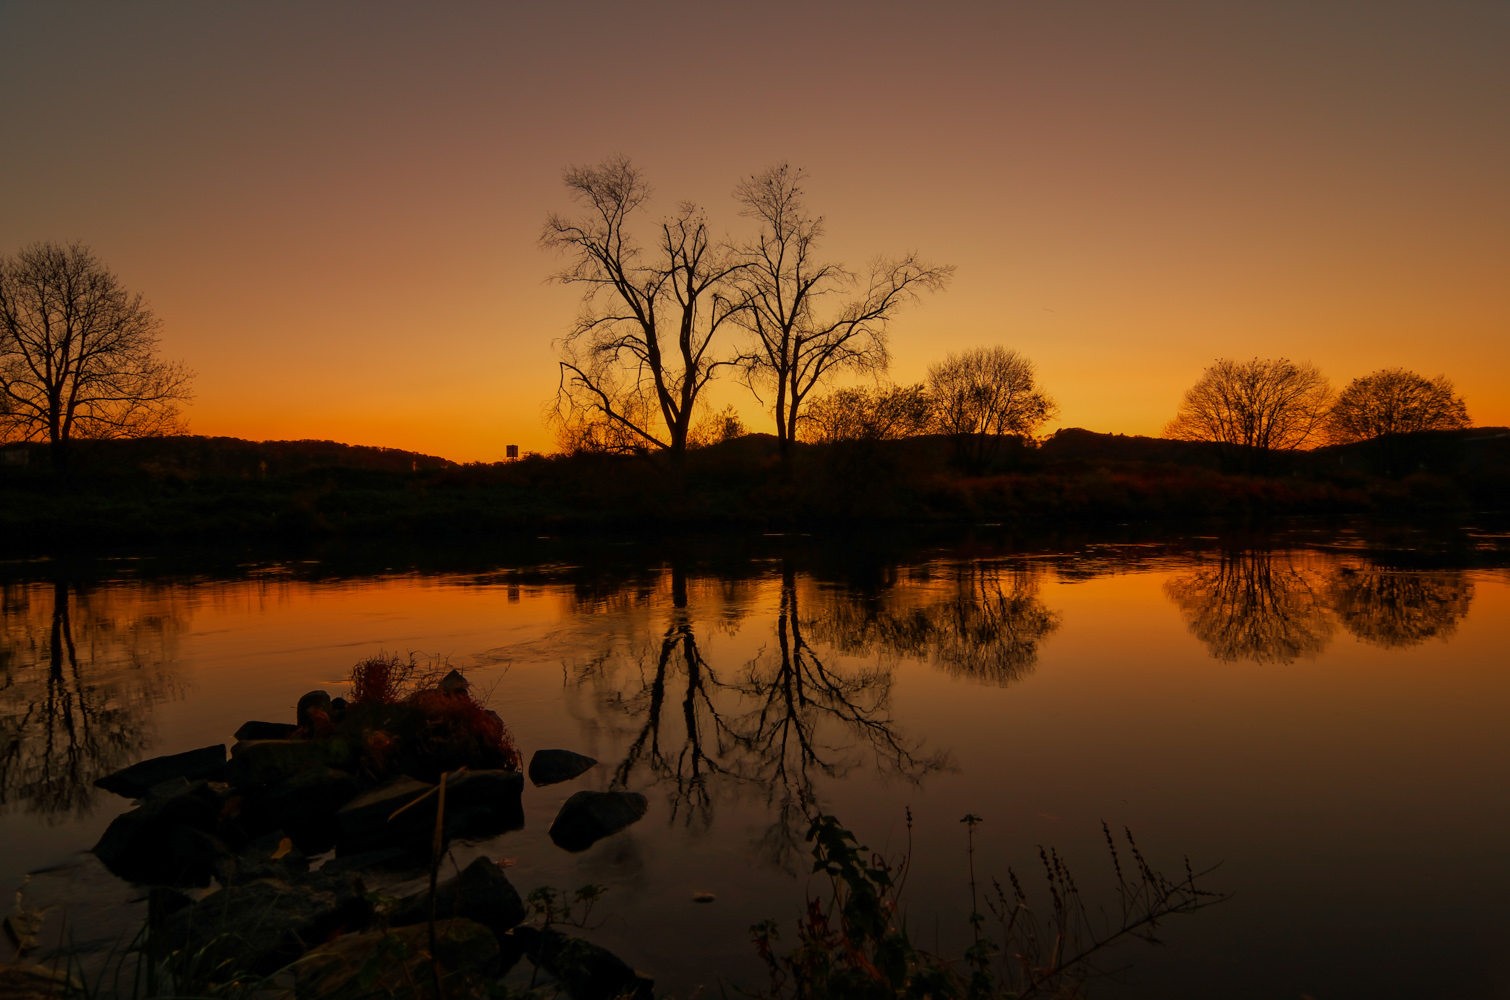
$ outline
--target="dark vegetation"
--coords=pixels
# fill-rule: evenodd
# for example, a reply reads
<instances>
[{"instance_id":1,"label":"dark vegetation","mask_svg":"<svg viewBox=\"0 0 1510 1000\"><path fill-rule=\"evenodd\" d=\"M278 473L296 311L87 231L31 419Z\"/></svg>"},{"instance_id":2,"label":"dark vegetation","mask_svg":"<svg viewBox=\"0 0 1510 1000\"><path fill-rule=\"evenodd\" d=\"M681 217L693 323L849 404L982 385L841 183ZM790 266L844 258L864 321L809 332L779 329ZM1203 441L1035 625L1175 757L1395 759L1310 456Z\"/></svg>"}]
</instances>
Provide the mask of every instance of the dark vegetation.
<instances>
[{"instance_id":1,"label":"dark vegetation","mask_svg":"<svg viewBox=\"0 0 1510 1000\"><path fill-rule=\"evenodd\" d=\"M654 458L609 455L533 456L511 463L458 465L432 456L322 442L250 442L227 438L182 437L76 442L68 475L54 474L45 445L13 445L0 452L0 525L12 551L79 542L220 538L291 539L406 535L432 537L626 529L667 532L733 527L805 530L864 524L995 522L1086 524L1214 518L1240 522L1297 514L1423 514L1504 509L1510 502L1510 429L1481 428L1412 434L1270 456L1271 471L1264 476L1226 473L1217 444L1062 430L1039 444L1011 436L984 472L966 476L950 464L947 444L938 437L796 445L791 474L783 474L774 436L754 434L691 451L680 471Z\"/></svg>"}]
</instances>

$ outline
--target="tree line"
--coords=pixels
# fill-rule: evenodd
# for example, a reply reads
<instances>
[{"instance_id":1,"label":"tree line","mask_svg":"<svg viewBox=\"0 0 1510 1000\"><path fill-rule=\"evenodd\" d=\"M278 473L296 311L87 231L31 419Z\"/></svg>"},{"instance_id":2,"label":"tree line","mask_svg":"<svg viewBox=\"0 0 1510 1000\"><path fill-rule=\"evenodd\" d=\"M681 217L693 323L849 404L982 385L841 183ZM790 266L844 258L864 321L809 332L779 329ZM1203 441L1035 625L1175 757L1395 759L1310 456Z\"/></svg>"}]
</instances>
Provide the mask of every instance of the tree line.
<instances>
[{"instance_id":1,"label":"tree line","mask_svg":"<svg viewBox=\"0 0 1510 1000\"><path fill-rule=\"evenodd\" d=\"M582 312L561 342L560 379L551 415L567 451L664 452L679 461L690 445L736 436L744 430L732 407L698 424L694 416L707 388L721 374L731 374L771 410L782 460L789 464L794 442L897 438L934 432L951 438L957 465L970 473L987 469L1006 435L1030 436L1057 411L1028 358L1001 346L967 349L929 367L925 383L898 387L880 381L889 366L888 333L899 312L926 292L944 290L954 270L911 254L876 258L861 274L823 256L824 219L806 208L801 170L782 163L739 182L733 196L756 231L742 240L715 240L703 209L685 201L641 240L635 223L652 194L644 176L626 157L614 157L597 166L568 168L563 178L580 214L548 216L540 242L566 259L555 280L584 286ZM1319 440L1342 443L1416 431L1468 427L1467 409L1445 376L1426 378L1395 367L1356 379L1338 395L1314 365L1281 360L1216 360L1185 395L1164 436L1215 443L1259 472L1270 454ZM871 376L874 385L830 389L843 376Z\"/></svg>"},{"instance_id":2,"label":"tree line","mask_svg":"<svg viewBox=\"0 0 1510 1000\"><path fill-rule=\"evenodd\" d=\"M930 433L949 437L957 466L973 474L991 467L1005 436L1029 437L1058 411L1027 357L999 345L957 352L930 366L923 383L899 386L887 382L890 330L900 313L927 293L945 290L954 269L911 253L876 257L858 272L824 256L825 220L805 204L803 171L783 163L741 180L732 195L753 230L742 239L716 238L704 210L688 201L658 221L644 220L652 188L628 158L613 157L598 165L566 169L563 180L578 212L548 215L540 243L564 258L555 280L582 287L582 309L561 340L558 389L549 415L567 452L663 453L679 464L689 447L741 435L745 428L732 407L712 415L705 394L716 378L731 377L769 408L783 465L789 468L796 441L884 440ZM157 355L161 323L139 294L132 294L87 246L41 242L0 258L0 440L49 440L59 469L71 439L184 434L181 405L191 399L192 372ZM1449 380L1390 367L1354 380L1338 394L1309 362L1217 359L1185 394L1164 436L1213 443L1249 471L1264 471L1270 455L1312 442L1342 443L1470 425L1466 407ZM862 384L835 387L845 377Z\"/></svg>"}]
</instances>

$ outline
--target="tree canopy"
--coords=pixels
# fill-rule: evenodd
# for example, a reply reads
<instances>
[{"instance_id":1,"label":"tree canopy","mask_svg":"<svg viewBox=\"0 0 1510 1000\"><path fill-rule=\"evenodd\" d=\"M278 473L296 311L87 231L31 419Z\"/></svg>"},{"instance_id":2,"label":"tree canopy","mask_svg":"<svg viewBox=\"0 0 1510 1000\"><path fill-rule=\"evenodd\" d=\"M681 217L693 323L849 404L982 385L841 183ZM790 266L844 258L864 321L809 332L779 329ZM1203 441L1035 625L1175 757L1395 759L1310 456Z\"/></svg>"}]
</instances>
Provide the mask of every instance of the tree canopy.
<instances>
[{"instance_id":1,"label":"tree canopy","mask_svg":"<svg viewBox=\"0 0 1510 1000\"><path fill-rule=\"evenodd\" d=\"M1353 380L1342 392L1328 417L1327 428L1330 436L1337 444L1365 440L1392 434L1464 428L1471 425L1465 403L1455 392L1453 383L1442 374L1430 379L1401 368L1380 370Z\"/></svg>"},{"instance_id":2,"label":"tree canopy","mask_svg":"<svg viewBox=\"0 0 1510 1000\"><path fill-rule=\"evenodd\" d=\"M993 345L951 354L928 369L927 384L935 429L953 439L956 460L967 472L982 472L996 456L1003 435L1029 435L1058 410L1055 402L1039 387L1033 362L1016 351Z\"/></svg>"},{"instance_id":3,"label":"tree canopy","mask_svg":"<svg viewBox=\"0 0 1510 1000\"><path fill-rule=\"evenodd\" d=\"M157 353L161 323L139 294L131 294L87 246L41 242L25 247L12 257L0 257L0 431L13 438L49 441L59 458L69 439L154 436L182 432L179 405L191 398L191 374L181 364L162 360Z\"/></svg>"},{"instance_id":4,"label":"tree canopy","mask_svg":"<svg viewBox=\"0 0 1510 1000\"><path fill-rule=\"evenodd\" d=\"M1255 358L1246 362L1222 358L1207 368L1183 398L1174 419L1165 427L1165 436L1185 440L1214 442L1241 451L1251 463L1262 465L1268 452L1298 448L1318 430L1330 410L1332 392L1325 376L1311 362Z\"/></svg>"}]
</instances>

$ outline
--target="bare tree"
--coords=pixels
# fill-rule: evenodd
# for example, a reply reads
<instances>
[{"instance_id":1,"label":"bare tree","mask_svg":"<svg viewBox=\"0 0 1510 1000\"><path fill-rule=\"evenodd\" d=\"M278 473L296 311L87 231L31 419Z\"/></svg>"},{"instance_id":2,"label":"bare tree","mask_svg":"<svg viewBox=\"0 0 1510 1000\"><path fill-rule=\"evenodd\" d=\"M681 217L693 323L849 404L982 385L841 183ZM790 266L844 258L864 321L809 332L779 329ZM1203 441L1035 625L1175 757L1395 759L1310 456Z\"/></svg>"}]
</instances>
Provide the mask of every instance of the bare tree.
<instances>
[{"instance_id":1,"label":"bare tree","mask_svg":"<svg viewBox=\"0 0 1510 1000\"><path fill-rule=\"evenodd\" d=\"M888 367L887 328L898 312L925 290L942 290L954 268L926 263L913 254L873 260L864 278L818 256L818 245L824 234L824 218L809 214L803 200L802 171L783 163L741 181L734 197L744 206L743 214L760 222L759 234L739 251L745 266L736 279L743 308L737 318L754 336L753 345L741 358L751 390L771 389L780 453L789 462L807 397L821 384L842 372L876 373Z\"/></svg>"},{"instance_id":2,"label":"bare tree","mask_svg":"<svg viewBox=\"0 0 1510 1000\"><path fill-rule=\"evenodd\" d=\"M923 385L915 384L906 386L846 387L813 399L804 415L802 430L804 437L821 443L892 440L921 433L927 429L932 415L931 403Z\"/></svg>"},{"instance_id":3,"label":"bare tree","mask_svg":"<svg viewBox=\"0 0 1510 1000\"><path fill-rule=\"evenodd\" d=\"M0 432L25 440L48 439L57 464L66 463L66 446L72 438L138 437L183 432L178 406L191 398L191 373L178 363L163 361L156 355L161 324L140 294L132 295L86 245L41 242L26 246L13 257L0 257Z\"/></svg>"},{"instance_id":4,"label":"bare tree","mask_svg":"<svg viewBox=\"0 0 1510 1000\"><path fill-rule=\"evenodd\" d=\"M1442 375L1429 379L1403 368L1381 370L1353 380L1340 394L1328 417L1327 429L1334 442L1343 443L1372 439L1391 434L1464 428L1471 425L1464 401L1456 395L1452 381Z\"/></svg>"},{"instance_id":5,"label":"bare tree","mask_svg":"<svg viewBox=\"0 0 1510 1000\"><path fill-rule=\"evenodd\" d=\"M1038 387L1033 362L1015 351L996 345L952 354L929 368L927 383L937 430L953 439L956 461L968 472L982 472L996 456L1003 435L1029 435L1058 410L1053 400Z\"/></svg>"},{"instance_id":6,"label":"bare tree","mask_svg":"<svg viewBox=\"0 0 1510 1000\"><path fill-rule=\"evenodd\" d=\"M1174 439L1216 442L1224 447L1224 457L1231 459L1235 450L1250 472L1265 468L1270 452L1297 449L1319 429L1331 408L1332 392L1326 377L1310 362L1298 363L1285 359L1254 359L1246 363L1222 358L1206 369L1195 385L1186 392L1175 417L1165 428L1164 435Z\"/></svg>"},{"instance_id":7,"label":"bare tree","mask_svg":"<svg viewBox=\"0 0 1510 1000\"><path fill-rule=\"evenodd\" d=\"M541 239L542 246L569 256L568 265L554 276L561 283L586 285L581 316L563 340L556 414L564 425L602 420L626 433L635 450L668 451L676 462L683 458L697 400L719 367L733 362L719 354L718 342L725 324L740 307L727 288L730 277L742 264L710 236L706 218L697 206L685 202L657 225L653 247L641 247L630 230L633 219L652 193L638 170L624 157L614 157L597 166L568 168L563 179L574 201L585 208L580 218L549 215Z\"/></svg>"}]
</instances>

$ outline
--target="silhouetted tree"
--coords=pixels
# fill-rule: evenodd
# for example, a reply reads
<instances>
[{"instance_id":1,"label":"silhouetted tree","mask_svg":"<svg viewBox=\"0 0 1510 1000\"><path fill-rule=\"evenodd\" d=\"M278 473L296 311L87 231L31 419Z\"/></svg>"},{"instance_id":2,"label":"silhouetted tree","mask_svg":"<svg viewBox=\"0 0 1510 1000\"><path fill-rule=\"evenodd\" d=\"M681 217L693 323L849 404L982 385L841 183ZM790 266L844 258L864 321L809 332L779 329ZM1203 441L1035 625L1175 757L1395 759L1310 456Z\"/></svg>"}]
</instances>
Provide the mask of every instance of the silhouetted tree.
<instances>
[{"instance_id":1,"label":"silhouetted tree","mask_svg":"<svg viewBox=\"0 0 1510 1000\"><path fill-rule=\"evenodd\" d=\"M813 399L804 418L801 435L809 440L824 443L891 440L921 433L927 430L932 414L931 402L922 384L904 386L846 387Z\"/></svg>"},{"instance_id":2,"label":"silhouetted tree","mask_svg":"<svg viewBox=\"0 0 1510 1000\"><path fill-rule=\"evenodd\" d=\"M1167 580L1164 585L1165 593L1181 608L1191 633L1208 647L1212 656L1227 663L1245 659L1261 663L1288 663L1300 657L1313 657L1326 647L1335 628L1328 617L1321 580L1291 554L1254 550L1223 551L1216 563Z\"/></svg>"},{"instance_id":3,"label":"silhouetted tree","mask_svg":"<svg viewBox=\"0 0 1510 1000\"><path fill-rule=\"evenodd\" d=\"M888 368L887 327L904 305L916 300L919 292L942 290L954 268L926 263L913 254L895 258L876 258L863 278L819 256L817 247L824 234L824 218L810 214L803 201L802 171L783 163L742 181L734 191L747 216L759 221L759 234L738 251L745 266L735 278L744 307L737 318L754 336L753 346L740 358L752 389L771 389L780 453L788 461L808 397L818 387L841 373L876 373Z\"/></svg>"},{"instance_id":4,"label":"silhouetted tree","mask_svg":"<svg viewBox=\"0 0 1510 1000\"><path fill-rule=\"evenodd\" d=\"M181 365L157 357L160 323L140 294L132 295L86 245L41 242L27 246L12 257L0 257L0 433L26 440L48 440L57 466L66 467L67 442L75 438L132 437L183 433L178 405L191 398L191 374Z\"/></svg>"},{"instance_id":5,"label":"silhouetted tree","mask_svg":"<svg viewBox=\"0 0 1510 1000\"><path fill-rule=\"evenodd\" d=\"M1250 472L1266 469L1270 452L1297 449L1316 432L1328 414L1333 395L1326 377L1310 363L1298 363L1285 359L1254 359L1245 363L1222 358L1206 369L1195 385L1185 393L1175 417L1165 428L1164 435L1175 439L1218 442L1229 467L1237 457Z\"/></svg>"},{"instance_id":6,"label":"silhouetted tree","mask_svg":"<svg viewBox=\"0 0 1510 1000\"><path fill-rule=\"evenodd\" d=\"M1462 570L1426 571L1389 570L1376 567L1341 567L1331 579L1328 594L1329 600L1344 628L1361 640L1385 648L1403 648L1419 644L1433 638L1445 639L1455 633L1458 622L1467 616L1474 594L1474 584Z\"/></svg>"},{"instance_id":7,"label":"silhouetted tree","mask_svg":"<svg viewBox=\"0 0 1510 1000\"><path fill-rule=\"evenodd\" d=\"M998 453L1003 435L1029 435L1058 410L1055 403L1037 384L1033 362L1015 351L995 345L951 354L943 361L930 366L926 383L933 408L933 422L938 431L951 437L956 462L965 470L974 474L985 470Z\"/></svg>"},{"instance_id":8,"label":"silhouetted tree","mask_svg":"<svg viewBox=\"0 0 1510 1000\"><path fill-rule=\"evenodd\" d=\"M1327 429L1334 442L1343 443L1377 438L1385 435L1464 428L1470 425L1465 403L1456 395L1452 382L1442 375L1429 379L1402 368L1381 370L1353 380L1340 394L1327 419Z\"/></svg>"},{"instance_id":9,"label":"silhouetted tree","mask_svg":"<svg viewBox=\"0 0 1510 1000\"><path fill-rule=\"evenodd\" d=\"M685 452L696 404L718 368L733 361L719 352L723 328L740 306L729 287L729 277L743 265L711 238L703 210L688 202L657 225L653 247L642 247L631 232L631 222L650 196L650 187L626 158L615 157L598 166L569 168L563 177L573 199L585 208L580 218L549 215L541 239L541 245L569 256L568 265L554 276L561 283L586 285L583 312L563 341L556 415L565 425L601 421L622 435L600 434L594 439L614 447L666 451L679 463Z\"/></svg>"}]
</instances>

